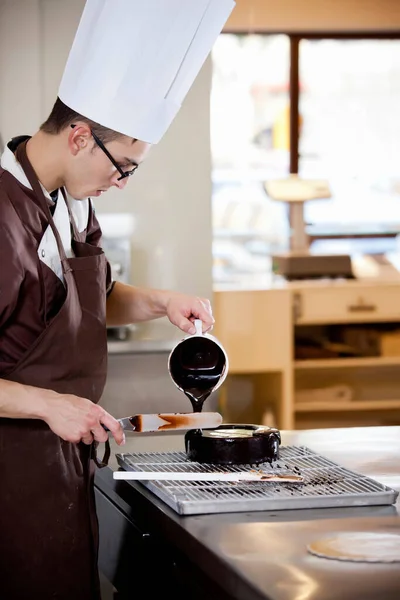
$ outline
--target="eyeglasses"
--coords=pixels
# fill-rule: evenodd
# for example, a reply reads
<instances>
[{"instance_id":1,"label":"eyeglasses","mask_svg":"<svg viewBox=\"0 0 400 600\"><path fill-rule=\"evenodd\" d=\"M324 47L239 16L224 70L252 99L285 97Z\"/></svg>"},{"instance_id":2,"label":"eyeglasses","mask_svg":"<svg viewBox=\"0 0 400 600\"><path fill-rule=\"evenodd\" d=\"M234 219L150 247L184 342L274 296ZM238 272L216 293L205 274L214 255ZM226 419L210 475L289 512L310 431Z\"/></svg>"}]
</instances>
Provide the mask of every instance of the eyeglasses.
<instances>
[{"instance_id":1,"label":"eyeglasses","mask_svg":"<svg viewBox=\"0 0 400 600\"><path fill-rule=\"evenodd\" d=\"M127 171L123 171L121 167L115 160L109 152L102 142L92 130L91 134L94 140L99 147L105 154L120 174L118 181L133 175L136 171L139 165L135 165L133 169ZM73 128L77 125L71 123L71 128Z\"/></svg>"}]
</instances>

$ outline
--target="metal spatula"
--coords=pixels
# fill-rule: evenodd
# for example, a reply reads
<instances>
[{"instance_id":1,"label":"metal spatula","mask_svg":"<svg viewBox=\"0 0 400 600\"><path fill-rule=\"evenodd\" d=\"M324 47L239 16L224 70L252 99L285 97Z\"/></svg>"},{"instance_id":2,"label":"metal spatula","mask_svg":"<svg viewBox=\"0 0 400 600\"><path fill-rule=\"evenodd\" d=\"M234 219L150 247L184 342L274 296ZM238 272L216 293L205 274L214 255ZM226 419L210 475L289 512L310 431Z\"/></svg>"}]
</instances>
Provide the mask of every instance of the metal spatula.
<instances>
[{"instance_id":1,"label":"metal spatula","mask_svg":"<svg viewBox=\"0 0 400 600\"><path fill-rule=\"evenodd\" d=\"M203 412L199 413L170 413L148 414L138 414L119 419L118 420L124 430L138 432L152 432L172 430L206 429L211 428L215 428L222 424L222 415L216 412Z\"/></svg>"}]
</instances>

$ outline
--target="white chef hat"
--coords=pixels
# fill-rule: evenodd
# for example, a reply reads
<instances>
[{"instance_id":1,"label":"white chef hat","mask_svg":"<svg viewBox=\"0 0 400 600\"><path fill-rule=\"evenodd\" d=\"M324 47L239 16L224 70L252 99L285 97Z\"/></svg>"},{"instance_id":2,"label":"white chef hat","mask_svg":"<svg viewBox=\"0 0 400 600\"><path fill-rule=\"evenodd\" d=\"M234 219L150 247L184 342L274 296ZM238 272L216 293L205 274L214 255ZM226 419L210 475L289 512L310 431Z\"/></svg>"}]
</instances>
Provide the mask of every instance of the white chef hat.
<instances>
[{"instance_id":1,"label":"white chef hat","mask_svg":"<svg viewBox=\"0 0 400 600\"><path fill-rule=\"evenodd\" d=\"M167 130L180 108L181 104L235 5L234 0L87 0L62 78L58 96L69 108L104 126L134 138L151 143L157 143Z\"/></svg>"}]
</instances>

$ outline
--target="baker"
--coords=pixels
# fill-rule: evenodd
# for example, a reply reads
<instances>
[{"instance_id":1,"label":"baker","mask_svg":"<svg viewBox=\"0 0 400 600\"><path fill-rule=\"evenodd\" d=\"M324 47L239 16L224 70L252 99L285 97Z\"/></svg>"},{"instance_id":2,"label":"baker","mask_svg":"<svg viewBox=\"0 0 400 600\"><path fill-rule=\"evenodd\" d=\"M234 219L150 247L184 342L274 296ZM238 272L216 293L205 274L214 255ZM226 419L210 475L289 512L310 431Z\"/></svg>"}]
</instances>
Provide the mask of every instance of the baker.
<instances>
[{"instance_id":1,"label":"baker","mask_svg":"<svg viewBox=\"0 0 400 600\"><path fill-rule=\"evenodd\" d=\"M1 157L0 186L0 597L9 600L36 598L43 600L100 600L97 566L98 534L93 485L96 444L107 440L103 425L108 428L118 444L124 443L123 433L117 421L98 404L106 381L107 356L106 325L119 325L167 316L172 323L187 333L194 331L193 320L201 319L206 331L213 326L210 300L163 290L142 289L111 280L109 264L101 248L101 231L90 200L114 186L122 190L148 154L151 144L157 144L175 117L186 94L235 4L231 0L87 0L67 62L53 111L35 135L12 138Z\"/></svg>"}]
</instances>

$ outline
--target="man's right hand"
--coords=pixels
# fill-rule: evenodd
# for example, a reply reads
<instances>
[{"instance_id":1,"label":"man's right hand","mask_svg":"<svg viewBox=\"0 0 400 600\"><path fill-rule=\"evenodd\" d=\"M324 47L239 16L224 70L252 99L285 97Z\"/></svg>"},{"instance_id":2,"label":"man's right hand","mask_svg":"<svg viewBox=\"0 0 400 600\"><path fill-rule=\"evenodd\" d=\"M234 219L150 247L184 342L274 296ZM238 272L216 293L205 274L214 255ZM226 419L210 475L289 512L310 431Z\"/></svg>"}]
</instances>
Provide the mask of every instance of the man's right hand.
<instances>
[{"instance_id":1,"label":"man's right hand","mask_svg":"<svg viewBox=\"0 0 400 600\"><path fill-rule=\"evenodd\" d=\"M74 395L57 393L53 391L5 380L0 378L0 417L15 419L42 419L48 424L52 431L66 441L76 443L82 441L86 444L90 444L94 441L103 442L107 441L108 435L103 426L107 427L119 445L124 444L125 436L123 430L119 422L102 408L88 400Z\"/></svg>"},{"instance_id":2,"label":"man's right hand","mask_svg":"<svg viewBox=\"0 0 400 600\"><path fill-rule=\"evenodd\" d=\"M90 445L93 441L102 442L108 441L108 434L102 425L106 426L113 436L118 445L125 444L125 436L122 428L119 422L101 407L86 399L77 396L66 394L55 394L46 398L43 418L53 432L66 441L74 443L83 442Z\"/></svg>"}]
</instances>

